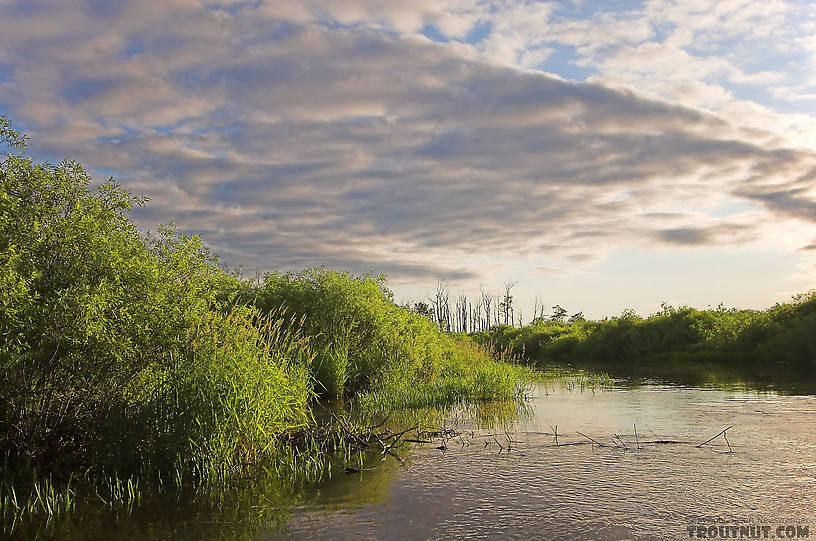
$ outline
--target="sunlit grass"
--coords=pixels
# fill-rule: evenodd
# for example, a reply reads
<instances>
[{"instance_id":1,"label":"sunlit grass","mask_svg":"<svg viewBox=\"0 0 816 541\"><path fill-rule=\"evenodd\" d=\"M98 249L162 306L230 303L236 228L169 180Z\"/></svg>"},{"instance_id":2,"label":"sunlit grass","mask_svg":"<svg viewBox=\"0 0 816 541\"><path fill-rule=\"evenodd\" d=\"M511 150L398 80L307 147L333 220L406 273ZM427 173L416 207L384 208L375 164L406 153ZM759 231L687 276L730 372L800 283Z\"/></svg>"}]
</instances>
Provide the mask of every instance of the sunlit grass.
<instances>
[{"instance_id":1,"label":"sunlit grass","mask_svg":"<svg viewBox=\"0 0 816 541\"><path fill-rule=\"evenodd\" d=\"M375 411L470 401L514 400L522 397L533 374L505 354L494 354L463 337L448 336L430 319L396 304L382 277L315 268L296 273L271 273L259 281L244 280L220 265L198 236L183 234L170 225L151 235L140 231L129 215L131 208L147 203L111 181L94 188L88 173L74 161L38 164L25 155L25 140L5 117L0 117L0 143L10 150L0 155L0 337L0 501L3 517L55 516L73 509L78 496L108 507L138 505L146 493L179 490L203 493L225 489L230 483L264 474L311 480L330 472L331 453L349 454L341 435L317 437L313 408L317 399L345 399Z\"/></svg>"}]
</instances>

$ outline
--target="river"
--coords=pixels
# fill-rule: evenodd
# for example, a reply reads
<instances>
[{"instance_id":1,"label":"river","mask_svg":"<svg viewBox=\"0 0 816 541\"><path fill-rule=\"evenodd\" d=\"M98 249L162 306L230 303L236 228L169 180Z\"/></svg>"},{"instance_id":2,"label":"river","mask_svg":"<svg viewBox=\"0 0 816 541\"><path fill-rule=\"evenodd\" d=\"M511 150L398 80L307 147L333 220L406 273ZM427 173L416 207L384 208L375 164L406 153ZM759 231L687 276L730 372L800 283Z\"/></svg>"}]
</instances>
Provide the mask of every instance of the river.
<instances>
[{"instance_id":1,"label":"river","mask_svg":"<svg viewBox=\"0 0 816 541\"><path fill-rule=\"evenodd\" d=\"M809 526L809 535L816 536L816 397L786 396L765 392L657 385L621 386L592 391L553 385L536 387L527 412L497 432L467 416L456 419L456 429L477 435L449 441L445 451L426 446L414 449L403 468L386 467L382 473L363 471L337 483L345 487L298 507L288 525L270 538L360 538L381 539L409 538L534 539L689 539L691 527L696 539L699 527L722 526L771 526L771 536L779 526ZM388 477L381 502L359 506L357 492L369 486L361 480L369 474ZM728 426L727 443L722 436L702 447L695 447ZM589 441L587 436L607 446L565 444ZM692 443L658 444L637 442L668 440ZM478 435L487 432L499 433L495 440ZM550 436L557 426L559 444ZM512 441L508 450L506 430Z\"/></svg>"},{"instance_id":2,"label":"river","mask_svg":"<svg viewBox=\"0 0 816 541\"><path fill-rule=\"evenodd\" d=\"M143 505L113 521L104 517L60 527L51 533L64 538L80 538L97 531L124 538L271 539L678 539L722 537L816 537L816 396L786 395L737 387L685 386L621 381L605 388L590 389L555 381L535 387L521 411L498 414L488 405L455 408L444 413L443 425L460 433L439 450L440 440L403 449L404 464L392 459L367 463L362 471L347 474L337 469L330 479L289 492L279 489L252 493L243 511L229 512L230 499L219 506L188 506L183 502ZM726 436L697 447L729 426ZM236 515L253 513L252 521Z\"/></svg>"}]
</instances>

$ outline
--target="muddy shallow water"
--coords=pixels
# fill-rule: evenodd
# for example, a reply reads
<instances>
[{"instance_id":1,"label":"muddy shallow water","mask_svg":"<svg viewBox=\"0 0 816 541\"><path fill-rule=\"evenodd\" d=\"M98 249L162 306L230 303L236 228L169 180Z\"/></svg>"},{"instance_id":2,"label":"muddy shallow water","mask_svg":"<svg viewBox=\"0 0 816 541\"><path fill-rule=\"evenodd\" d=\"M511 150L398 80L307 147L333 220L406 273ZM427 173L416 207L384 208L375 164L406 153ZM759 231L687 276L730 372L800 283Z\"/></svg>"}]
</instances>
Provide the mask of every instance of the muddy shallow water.
<instances>
[{"instance_id":1,"label":"muddy shallow water","mask_svg":"<svg viewBox=\"0 0 816 541\"><path fill-rule=\"evenodd\" d=\"M452 439L444 452L431 445L414 447L402 468L394 463L326 483L310 500L292 510L292 518L281 531L268 532L260 538L360 538L383 539L407 538L634 539L686 539L713 525L760 527L747 532L775 537L778 526L800 526L795 535L816 535L816 396L782 396L752 391L650 385L593 391L550 386L537 388L526 412L507 426L491 430L466 416L448 421L460 431L473 431L477 438ZM555 444L551 434L557 424L560 444L587 440L578 431L609 446ZM633 425L637 426L640 441L673 440L690 444L644 444L638 451ZM701 448L694 447L733 424L727 433L732 453L722 436ZM616 432L630 450L611 440ZM505 428L514 442L508 451ZM496 441L478 434L498 433ZM729 527L724 534L741 533Z\"/></svg>"}]
</instances>

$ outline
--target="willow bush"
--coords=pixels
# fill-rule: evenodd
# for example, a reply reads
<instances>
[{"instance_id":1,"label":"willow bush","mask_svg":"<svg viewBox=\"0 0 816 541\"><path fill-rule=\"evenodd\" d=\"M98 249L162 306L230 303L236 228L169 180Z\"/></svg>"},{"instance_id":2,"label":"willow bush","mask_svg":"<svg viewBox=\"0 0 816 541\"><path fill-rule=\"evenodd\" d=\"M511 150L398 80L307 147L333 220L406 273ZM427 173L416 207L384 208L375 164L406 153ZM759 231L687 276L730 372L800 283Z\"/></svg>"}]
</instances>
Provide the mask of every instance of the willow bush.
<instances>
[{"instance_id":1,"label":"willow bush","mask_svg":"<svg viewBox=\"0 0 816 541\"><path fill-rule=\"evenodd\" d=\"M57 165L36 163L25 154L25 140L3 116L0 125L4 149L0 171L0 455L6 474L50 475L92 469L125 476L145 470L165 472L181 468L228 469L267 450L274 436L308 421L309 386L305 368L311 356L307 343L250 306L230 305L228 292L238 289L237 279L224 272L197 237L181 234L170 227L144 238L127 214L134 205L145 204L111 180L92 189L89 176L80 165L67 160Z\"/></svg>"},{"instance_id":2,"label":"willow bush","mask_svg":"<svg viewBox=\"0 0 816 541\"><path fill-rule=\"evenodd\" d=\"M531 359L546 361L593 362L624 366L641 363L681 362L685 359L774 370L798 377L816 377L816 291L796 296L786 303L779 303L765 310L733 309L722 308L702 310L689 307L672 308L667 306L660 312L644 318L628 311L620 316L597 321L579 321L571 323L539 320L521 328L497 326L487 331L473 334L474 339L483 344L489 344L498 350L513 352Z\"/></svg>"},{"instance_id":3,"label":"willow bush","mask_svg":"<svg viewBox=\"0 0 816 541\"><path fill-rule=\"evenodd\" d=\"M462 399L485 400L495 398L513 398L516 393L515 383L529 379L529 374L513 364L498 361L486 350L475 346L464 336L455 337L444 333L428 318L393 302L393 295L385 286L384 277L371 274L356 277L344 271L322 268L314 268L299 272L269 274L254 288L243 293L261 310L287 309L299 324L297 330L310 337L316 355L311 367L317 393L334 398L376 393L385 400L377 400L379 406L399 407L449 402Z\"/></svg>"},{"instance_id":4,"label":"willow bush","mask_svg":"<svg viewBox=\"0 0 816 541\"><path fill-rule=\"evenodd\" d=\"M0 117L0 404L0 485L36 487L43 478L58 487L60 479L76 475L117 482L152 479L199 483L228 479L249 467L290 455L289 437L313 422L311 408L316 392L329 397L364 396L379 409L469 399L512 398L518 394L517 382L529 375L520 367L499 361L464 338L446 335L428 318L396 305L382 277L316 268L296 273L271 273L260 283L240 279L223 268L197 237L163 226L154 234L142 233L129 216L132 207L147 204L110 179L95 188L82 166L66 159L59 164L37 163L25 154L26 141L5 117Z\"/></svg>"}]
</instances>

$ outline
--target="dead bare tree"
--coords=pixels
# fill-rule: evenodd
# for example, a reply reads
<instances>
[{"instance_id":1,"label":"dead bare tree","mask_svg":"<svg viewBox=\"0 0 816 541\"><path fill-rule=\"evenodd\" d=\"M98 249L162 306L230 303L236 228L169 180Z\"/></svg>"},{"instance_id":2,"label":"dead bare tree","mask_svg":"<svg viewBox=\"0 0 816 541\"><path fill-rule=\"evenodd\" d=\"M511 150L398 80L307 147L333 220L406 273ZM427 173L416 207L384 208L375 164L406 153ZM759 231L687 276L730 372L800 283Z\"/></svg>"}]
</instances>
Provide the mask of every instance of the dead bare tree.
<instances>
[{"instance_id":1,"label":"dead bare tree","mask_svg":"<svg viewBox=\"0 0 816 541\"><path fill-rule=\"evenodd\" d=\"M468 332L468 299L464 293L460 292L455 302L455 324L454 329L458 332Z\"/></svg>"},{"instance_id":2,"label":"dead bare tree","mask_svg":"<svg viewBox=\"0 0 816 541\"><path fill-rule=\"evenodd\" d=\"M513 297L511 294L511 290L517 284L514 282L506 282L504 285L504 296L499 305L502 313L504 325L512 325L514 320L513 315Z\"/></svg>"},{"instance_id":3,"label":"dead bare tree","mask_svg":"<svg viewBox=\"0 0 816 541\"><path fill-rule=\"evenodd\" d=\"M451 328L449 299L450 297L450 289L448 283L444 281L440 281L437 285L436 290L433 297L428 298L432 308L434 320L441 329L446 332L450 332Z\"/></svg>"},{"instance_id":4,"label":"dead bare tree","mask_svg":"<svg viewBox=\"0 0 816 541\"><path fill-rule=\"evenodd\" d=\"M533 314L531 322L534 323L538 321L543 321L547 319L545 313L546 307L544 303L537 297L535 297L534 302L533 310Z\"/></svg>"},{"instance_id":5,"label":"dead bare tree","mask_svg":"<svg viewBox=\"0 0 816 541\"><path fill-rule=\"evenodd\" d=\"M485 317L484 321L483 330L486 330L490 328L492 324L491 321L491 313L492 297L488 293L481 289L481 295L482 303L485 308Z\"/></svg>"}]
</instances>

